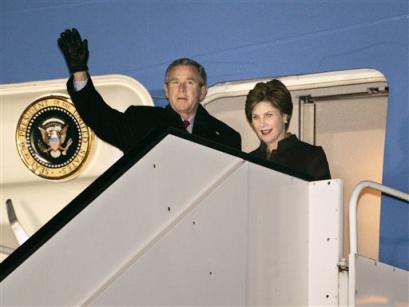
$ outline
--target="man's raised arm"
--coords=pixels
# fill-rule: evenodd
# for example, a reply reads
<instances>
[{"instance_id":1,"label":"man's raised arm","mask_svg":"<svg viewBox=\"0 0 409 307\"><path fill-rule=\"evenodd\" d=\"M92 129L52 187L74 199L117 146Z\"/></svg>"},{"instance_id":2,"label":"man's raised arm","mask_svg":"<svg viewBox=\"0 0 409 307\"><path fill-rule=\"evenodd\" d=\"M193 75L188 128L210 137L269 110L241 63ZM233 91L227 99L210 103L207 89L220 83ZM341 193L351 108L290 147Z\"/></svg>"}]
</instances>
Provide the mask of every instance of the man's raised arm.
<instances>
[{"instance_id":1,"label":"man's raised arm","mask_svg":"<svg viewBox=\"0 0 409 307\"><path fill-rule=\"evenodd\" d=\"M88 70L87 63L89 55L88 47L88 43L86 39L83 41L77 29L73 28L72 30L68 29L63 32L58 40L58 44L63 54L69 70L73 76L75 81L86 81L88 78Z\"/></svg>"}]
</instances>

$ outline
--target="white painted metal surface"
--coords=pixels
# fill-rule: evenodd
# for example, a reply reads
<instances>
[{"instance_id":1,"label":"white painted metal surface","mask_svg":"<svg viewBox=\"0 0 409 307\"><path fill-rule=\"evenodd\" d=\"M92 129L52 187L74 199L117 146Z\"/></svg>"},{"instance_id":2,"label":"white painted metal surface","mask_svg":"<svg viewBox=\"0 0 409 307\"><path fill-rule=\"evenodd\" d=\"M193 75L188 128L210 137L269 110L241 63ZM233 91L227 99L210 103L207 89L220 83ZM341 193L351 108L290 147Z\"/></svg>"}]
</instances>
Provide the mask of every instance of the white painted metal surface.
<instances>
[{"instance_id":1,"label":"white painted metal surface","mask_svg":"<svg viewBox=\"0 0 409 307\"><path fill-rule=\"evenodd\" d=\"M235 306L244 305L246 296L247 204L247 194L246 167L240 167L241 161L235 161L231 167L222 173L195 197L177 217L165 224L165 229L154 238L123 267L117 271L114 277L90 296L81 305L87 306L158 305L180 306L185 305L199 305L212 306L231 305ZM231 170L236 170L230 176Z\"/></svg>"},{"instance_id":2,"label":"white painted metal surface","mask_svg":"<svg viewBox=\"0 0 409 307\"><path fill-rule=\"evenodd\" d=\"M339 296L338 262L342 257L342 224L343 183L340 179L311 182L309 188L309 268L308 281L309 295L308 306L334 306L338 304Z\"/></svg>"},{"instance_id":3,"label":"white painted metal surface","mask_svg":"<svg viewBox=\"0 0 409 307\"><path fill-rule=\"evenodd\" d=\"M53 94L67 96L66 85L67 79L53 80L0 85L0 147L2 151L0 183L1 187L0 194L0 245L16 248L19 244L13 237L7 218L5 200L12 199L18 220L30 236L36 231L119 158L123 155L119 150L96 138L95 145L88 162L78 175L68 180L51 181L34 175L22 162L17 151L16 142L16 130L18 121L26 107L39 98ZM93 77L95 85L111 106L120 110L125 110L130 104L153 106L153 100L144 86L134 79L123 75L106 75Z\"/></svg>"},{"instance_id":4,"label":"white painted metal surface","mask_svg":"<svg viewBox=\"0 0 409 307\"><path fill-rule=\"evenodd\" d=\"M337 287L337 275L333 276L331 272L336 269L340 247L339 224L340 193L343 184L338 180L310 183L173 136L168 136L4 280L0 285L4 305L84 305L88 306L159 305L249 305L295 305L300 306L329 305L336 300Z\"/></svg>"},{"instance_id":5,"label":"white painted metal surface","mask_svg":"<svg viewBox=\"0 0 409 307\"><path fill-rule=\"evenodd\" d=\"M378 71L371 69L355 69L353 70L337 71L303 75L279 77L279 78L287 87L290 91L338 86L342 86L354 84L360 84L374 82L381 82L386 80L383 74ZM210 88L206 97L202 103L205 106L214 100L225 97L227 92L229 97L244 96L252 89L257 82L265 82L271 80L271 78L262 78L258 79L234 81L229 81L218 83Z\"/></svg>"},{"instance_id":6,"label":"white painted metal surface","mask_svg":"<svg viewBox=\"0 0 409 307\"><path fill-rule=\"evenodd\" d=\"M379 263L379 267L375 261L375 267L370 268L365 263L372 260L362 260L358 262L359 258L357 254L357 208L359 196L364 189L368 188L376 190L403 200L409 204L409 194L383 185L372 181L361 181L354 189L351 195L349 206L350 238L349 271L349 289L348 297L350 306L354 306L358 304L375 304L381 306L390 306L391 302L397 301L399 306L402 297L406 299L402 301L409 305L408 287L409 279L409 272L400 269L401 273L392 276L391 272L396 273L397 269L387 265ZM359 286L363 288L363 297L358 297L358 278L360 278ZM401 295L396 296L395 291L396 288L404 290L403 296ZM399 283L388 284L388 279L394 279L398 276L397 281ZM373 280L377 280L381 285L377 284ZM359 273L363 276L358 276Z\"/></svg>"},{"instance_id":7,"label":"white painted metal surface","mask_svg":"<svg viewBox=\"0 0 409 307\"><path fill-rule=\"evenodd\" d=\"M355 302L355 306L409 306L409 275L408 271L397 268L360 256L355 256L356 273Z\"/></svg>"},{"instance_id":8,"label":"white painted metal surface","mask_svg":"<svg viewBox=\"0 0 409 307\"><path fill-rule=\"evenodd\" d=\"M308 301L308 217L308 183L302 180L282 174L260 166L249 164L249 222L248 245L248 293L247 306L262 305L266 306L277 305L306 305Z\"/></svg>"},{"instance_id":9,"label":"white painted metal surface","mask_svg":"<svg viewBox=\"0 0 409 307\"><path fill-rule=\"evenodd\" d=\"M241 163L241 160L193 143L169 136L125 174L70 223L26 261L0 284L4 305L46 305L50 306L69 305L76 305L95 299L94 295L104 288L121 273L121 268L126 267L136 258L143 255L176 225L178 221L189 209L191 204L196 204L197 195L202 195L208 186L219 180L220 176L228 174L230 169Z\"/></svg>"}]
</instances>

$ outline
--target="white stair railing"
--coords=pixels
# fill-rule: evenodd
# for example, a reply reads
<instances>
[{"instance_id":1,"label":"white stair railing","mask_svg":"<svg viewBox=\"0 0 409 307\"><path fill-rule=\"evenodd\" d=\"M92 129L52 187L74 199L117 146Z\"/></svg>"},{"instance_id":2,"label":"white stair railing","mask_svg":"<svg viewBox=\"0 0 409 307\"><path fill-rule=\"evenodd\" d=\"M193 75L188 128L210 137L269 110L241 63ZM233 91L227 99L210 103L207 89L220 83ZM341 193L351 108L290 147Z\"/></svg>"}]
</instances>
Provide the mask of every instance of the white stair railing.
<instances>
[{"instance_id":1,"label":"white stair railing","mask_svg":"<svg viewBox=\"0 0 409 307\"><path fill-rule=\"evenodd\" d=\"M362 181L356 185L351 194L349 205L349 219L350 241L349 268L349 287L348 294L349 306L355 306L355 284L356 280L355 257L357 253L357 210L358 200L361 193L364 189L368 188L379 191L383 193L403 200L409 203L409 194L386 186L372 181Z\"/></svg>"},{"instance_id":2,"label":"white stair railing","mask_svg":"<svg viewBox=\"0 0 409 307\"><path fill-rule=\"evenodd\" d=\"M6 202L6 207L8 219L11 229L20 247L29 237L27 233L23 228L20 223L16 215L13 204L11 199L7 199ZM8 246L6 246L2 244L0 244L0 253L7 256L11 254L15 249Z\"/></svg>"}]
</instances>

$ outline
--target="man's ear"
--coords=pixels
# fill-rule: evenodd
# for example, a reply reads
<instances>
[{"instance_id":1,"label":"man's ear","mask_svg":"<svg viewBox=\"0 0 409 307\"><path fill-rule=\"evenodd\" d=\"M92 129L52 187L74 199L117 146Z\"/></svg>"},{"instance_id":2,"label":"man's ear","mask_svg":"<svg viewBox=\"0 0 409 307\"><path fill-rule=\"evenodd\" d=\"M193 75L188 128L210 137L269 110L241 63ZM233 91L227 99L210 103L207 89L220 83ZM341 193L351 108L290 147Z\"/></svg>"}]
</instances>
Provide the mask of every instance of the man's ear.
<instances>
[{"instance_id":1,"label":"man's ear","mask_svg":"<svg viewBox=\"0 0 409 307\"><path fill-rule=\"evenodd\" d=\"M166 83L164 86L164 90L166 98L168 99L169 98L168 95L168 91Z\"/></svg>"},{"instance_id":2,"label":"man's ear","mask_svg":"<svg viewBox=\"0 0 409 307\"><path fill-rule=\"evenodd\" d=\"M203 85L201 86L200 95L200 101L201 101L206 97L208 88L206 87L208 86Z\"/></svg>"}]
</instances>

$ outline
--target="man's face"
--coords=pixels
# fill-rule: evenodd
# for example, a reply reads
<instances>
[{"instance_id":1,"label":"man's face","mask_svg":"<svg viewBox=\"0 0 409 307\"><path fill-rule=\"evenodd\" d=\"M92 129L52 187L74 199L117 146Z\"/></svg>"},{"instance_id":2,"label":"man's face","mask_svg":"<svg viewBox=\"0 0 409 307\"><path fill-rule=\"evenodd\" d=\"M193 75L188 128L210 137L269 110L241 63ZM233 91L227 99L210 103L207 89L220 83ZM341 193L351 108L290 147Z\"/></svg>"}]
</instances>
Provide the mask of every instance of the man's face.
<instances>
[{"instance_id":1,"label":"man's face","mask_svg":"<svg viewBox=\"0 0 409 307\"><path fill-rule=\"evenodd\" d=\"M169 71L166 84L165 85L165 90L166 96L173 110L180 114L183 119L187 119L196 112L197 107L200 101L206 96L207 88L202 82L199 72L196 67L187 65L179 65L174 67Z\"/></svg>"}]
</instances>

